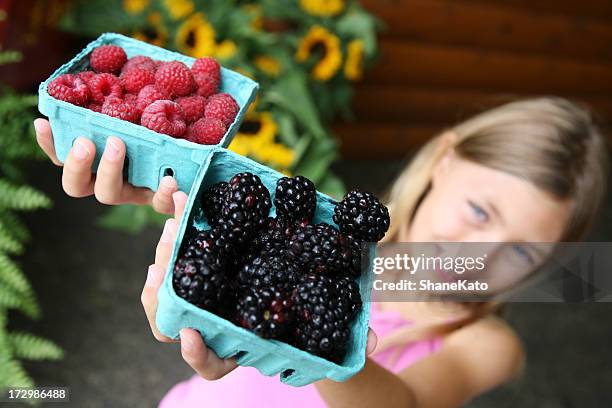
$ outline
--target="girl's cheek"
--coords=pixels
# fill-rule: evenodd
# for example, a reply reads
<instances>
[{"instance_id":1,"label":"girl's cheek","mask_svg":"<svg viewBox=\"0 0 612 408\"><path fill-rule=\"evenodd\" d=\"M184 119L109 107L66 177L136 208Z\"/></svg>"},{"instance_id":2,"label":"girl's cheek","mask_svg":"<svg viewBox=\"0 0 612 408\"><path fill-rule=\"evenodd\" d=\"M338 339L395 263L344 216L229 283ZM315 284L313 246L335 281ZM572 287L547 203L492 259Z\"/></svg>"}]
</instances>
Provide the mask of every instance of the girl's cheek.
<instances>
[{"instance_id":1,"label":"girl's cheek","mask_svg":"<svg viewBox=\"0 0 612 408\"><path fill-rule=\"evenodd\" d=\"M461 207L456 199L449 199L447 200L440 201L432 208L431 219L431 224L433 238L437 241L460 241L465 234L467 227L467 223Z\"/></svg>"}]
</instances>

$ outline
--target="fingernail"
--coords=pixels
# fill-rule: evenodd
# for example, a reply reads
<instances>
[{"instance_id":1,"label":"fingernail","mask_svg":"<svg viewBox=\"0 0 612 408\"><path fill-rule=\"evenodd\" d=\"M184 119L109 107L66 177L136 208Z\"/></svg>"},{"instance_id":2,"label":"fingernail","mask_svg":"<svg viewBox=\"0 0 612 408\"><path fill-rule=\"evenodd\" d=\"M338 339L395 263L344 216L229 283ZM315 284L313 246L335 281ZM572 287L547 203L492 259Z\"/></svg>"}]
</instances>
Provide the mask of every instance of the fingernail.
<instances>
[{"instance_id":1,"label":"fingernail","mask_svg":"<svg viewBox=\"0 0 612 408\"><path fill-rule=\"evenodd\" d=\"M90 153L85 144L78 140L76 140L73 147L73 153L76 158L80 160L84 160L88 157Z\"/></svg>"},{"instance_id":2,"label":"fingernail","mask_svg":"<svg viewBox=\"0 0 612 408\"><path fill-rule=\"evenodd\" d=\"M174 179L170 176L165 176L162 180L161 187L163 191L169 194L169 193L173 193L175 189L175 184Z\"/></svg>"},{"instance_id":3,"label":"fingernail","mask_svg":"<svg viewBox=\"0 0 612 408\"><path fill-rule=\"evenodd\" d=\"M172 219L168 219L165 224L164 227L163 232L160 239L161 242L167 243L171 242L172 238L171 231L170 233L171 224L173 220Z\"/></svg>"},{"instance_id":4,"label":"fingernail","mask_svg":"<svg viewBox=\"0 0 612 408\"><path fill-rule=\"evenodd\" d=\"M33 123L37 136L42 131L41 126L40 119L35 119Z\"/></svg>"},{"instance_id":5,"label":"fingernail","mask_svg":"<svg viewBox=\"0 0 612 408\"><path fill-rule=\"evenodd\" d=\"M194 344L192 339L188 336L183 335L183 333L188 329L181 329L180 334L181 346L184 350L189 352L193 350L194 348Z\"/></svg>"},{"instance_id":6,"label":"fingernail","mask_svg":"<svg viewBox=\"0 0 612 408\"><path fill-rule=\"evenodd\" d=\"M119 158L119 152L120 152L118 144L112 138L108 138L107 141L105 150L104 154L106 158L112 161L117 161Z\"/></svg>"},{"instance_id":7,"label":"fingernail","mask_svg":"<svg viewBox=\"0 0 612 408\"><path fill-rule=\"evenodd\" d=\"M145 286L152 287L156 287L160 285L163 278L163 271L156 265L151 265L148 269L147 278L145 284Z\"/></svg>"}]
</instances>

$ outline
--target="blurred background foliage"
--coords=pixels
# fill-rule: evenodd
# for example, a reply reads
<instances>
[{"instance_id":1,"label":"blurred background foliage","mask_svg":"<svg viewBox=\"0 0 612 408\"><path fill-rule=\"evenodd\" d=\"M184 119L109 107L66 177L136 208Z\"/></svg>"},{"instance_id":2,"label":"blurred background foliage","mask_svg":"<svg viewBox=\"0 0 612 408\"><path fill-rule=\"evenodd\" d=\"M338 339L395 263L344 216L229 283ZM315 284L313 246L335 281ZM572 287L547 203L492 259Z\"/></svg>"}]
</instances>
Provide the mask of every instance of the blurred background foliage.
<instances>
[{"instance_id":1,"label":"blurred background foliage","mask_svg":"<svg viewBox=\"0 0 612 408\"><path fill-rule=\"evenodd\" d=\"M52 360L61 358L63 353L59 347L48 340L23 332L9 330L8 323L9 311L16 310L33 319L40 318L41 312L35 295L29 282L14 258L23 254L25 245L31 235L18 216L20 212L49 208L52 203L45 195L28 185L24 177L24 165L28 160L45 158L36 143L32 124L37 99L36 95L18 95L6 87L1 87L0 92L0 160L0 391L9 386L18 387L33 386L33 381L22 366L20 360ZM0 52L0 65L21 60L21 53L14 51Z\"/></svg>"},{"instance_id":2,"label":"blurred background foliage","mask_svg":"<svg viewBox=\"0 0 612 408\"><path fill-rule=\"evenodd\" d=\"M320 190L336 198L341 197L345 191L343 183L329 168L338 155L337 143L330 130L330 122L337 117L350 118L354 84L374 62L378 53L377 37L378 21L354 0L83 0L72 2L60 21L60 29L90 37L109 31L123 33L159 46L195 57L214 56L224 65L258 81L262 89L229 149L290 175L300 174L311 178ZM102 225L136 232L149 223L164 221L147 207L111 208L101 221Z\"/></svg>"}]
</instances>

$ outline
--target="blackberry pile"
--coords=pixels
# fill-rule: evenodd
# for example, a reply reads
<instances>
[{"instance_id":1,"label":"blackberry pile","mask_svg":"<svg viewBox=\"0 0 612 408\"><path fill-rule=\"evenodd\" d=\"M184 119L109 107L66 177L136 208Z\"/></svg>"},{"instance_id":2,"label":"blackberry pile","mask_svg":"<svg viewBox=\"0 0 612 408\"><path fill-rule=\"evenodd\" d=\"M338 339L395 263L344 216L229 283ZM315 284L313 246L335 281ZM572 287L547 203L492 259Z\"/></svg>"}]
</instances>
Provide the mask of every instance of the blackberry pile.
<instances>
[{"instance_id":1,"label":"blackberry pile","mask_svg":"<svg viewBox=\"0 0 612 408\"><path fill-rule=\"evenodd\" d=\"M349 192L336 207L333 218L338 226L314 222L317 200L314 184L303 176L279 178L273 197L257 175L245 172L209 187L201 196L201 209L211 229L203 231L188 231L174 270L173 283L177 295L198 306L230 320L263 338L280 340L313 354L339 364L343 361L350 340L351 324L361 309L362 302L356 280L361 274L361 248L363 242L376 242L383 237L389 225L388 211L372 194L358 191ZM269 216L273 201L277 217Z\"/></svg>"}]
</instances>

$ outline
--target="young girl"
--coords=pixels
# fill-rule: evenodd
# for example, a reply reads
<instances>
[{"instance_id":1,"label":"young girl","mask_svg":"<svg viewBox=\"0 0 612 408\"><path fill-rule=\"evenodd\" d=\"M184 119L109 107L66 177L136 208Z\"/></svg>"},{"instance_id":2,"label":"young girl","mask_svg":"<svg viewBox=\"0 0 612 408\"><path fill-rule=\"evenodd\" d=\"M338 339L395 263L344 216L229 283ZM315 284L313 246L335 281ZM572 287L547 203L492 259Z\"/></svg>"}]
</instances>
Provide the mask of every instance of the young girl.
<instances>
[{"instance_id":1,"label":"young girl","mask_svg":"<svg viewBox=\"0 0 612 408\"><path fill-rule=\"evenodd\" d=\"M388 242L478 242L501 243L577 241L583 238L603 201L608 151L588 113L569 102L558 98L544 98L511 103L481 114L435 137L421 149L394 184L390 197L391 228L384 239ZM507 324L495 316L496 302L459 302L373 302L367 350L368 356L364 370L342 384L327 379L302 388L289 387L248 367L237 368L234 360L220 360L203 342L200 334L188 328L181 331L181 354L198 375L174 387L161 402L160 407L355 407L455 407L515 377L524 365L524 352L518 337ZM150 203L161 212L174 211L176 217L167 221L156 251L155 263L150 267L141 298L154 335L160 342L171 342L155 328L157 291L163 280L173 241L186 201L186 194L177 191L172 179L164 178L157 194L123 184L121 170L126 149L118 138L110 138L95 179L90 170L95 150L90 140L79 138L64 166L63 184L67 193L73 196L95 195L102 202L112 204L126 202ZM38 142L56 164L50 131L46 122L38 120L36 124ZM518 244L512 246L520 254L526 251Z\"/></svg>"}]
</instances>

